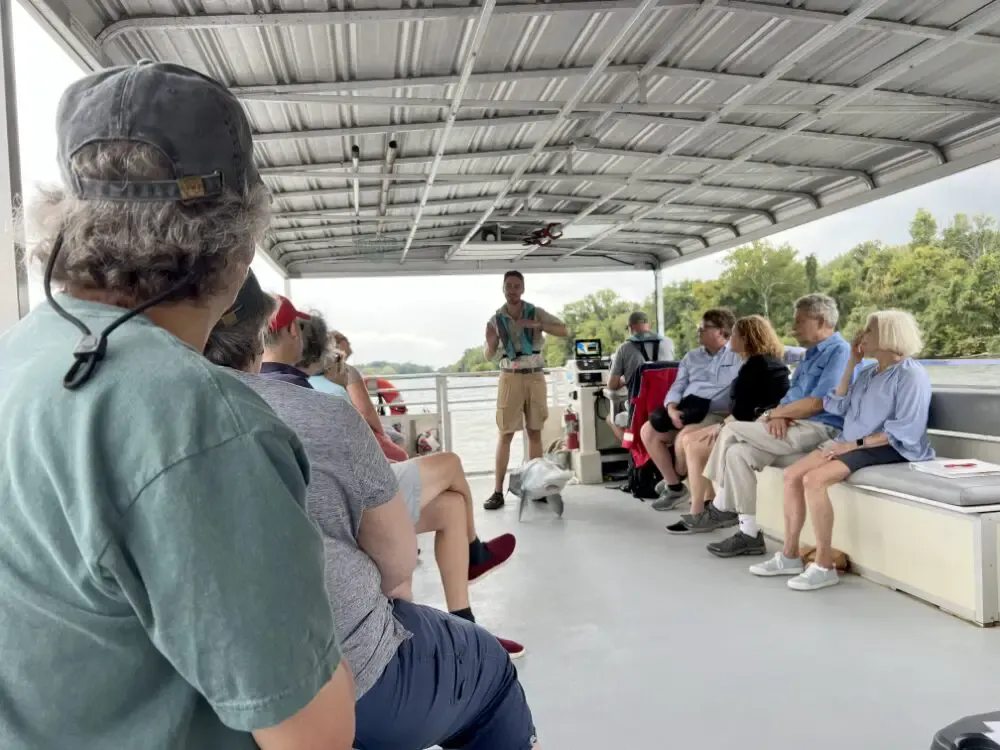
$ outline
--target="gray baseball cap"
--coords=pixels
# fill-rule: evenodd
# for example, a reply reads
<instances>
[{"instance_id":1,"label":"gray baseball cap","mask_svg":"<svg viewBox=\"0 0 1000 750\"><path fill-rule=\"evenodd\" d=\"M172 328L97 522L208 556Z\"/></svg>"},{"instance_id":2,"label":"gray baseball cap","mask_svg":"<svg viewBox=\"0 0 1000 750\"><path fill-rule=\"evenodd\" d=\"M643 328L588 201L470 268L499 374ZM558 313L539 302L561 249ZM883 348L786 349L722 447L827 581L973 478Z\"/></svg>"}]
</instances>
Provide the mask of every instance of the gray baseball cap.
<instances>
[{"instance_id":1,"label":"gray baseball cap","mask_svg":"<svg viewBox=\"0 0 1000 750\"><path fill-rule=\"evenodd\" d=\"M249 123L240 103L222 84L196 71L177 65L143 60L132 66L111 68L94 73L71 85L60 100L57 116L58 157L64 181L79 199L123 201L211 201L229 190L242 195L261 181L253 159L253 142ZM114 140L146 144L160 151L173 166L174 180L137 181L128 177L117 181L102 181L83 177L73 169L73 157L85 146Z\"/></svg>"}]
</instances>

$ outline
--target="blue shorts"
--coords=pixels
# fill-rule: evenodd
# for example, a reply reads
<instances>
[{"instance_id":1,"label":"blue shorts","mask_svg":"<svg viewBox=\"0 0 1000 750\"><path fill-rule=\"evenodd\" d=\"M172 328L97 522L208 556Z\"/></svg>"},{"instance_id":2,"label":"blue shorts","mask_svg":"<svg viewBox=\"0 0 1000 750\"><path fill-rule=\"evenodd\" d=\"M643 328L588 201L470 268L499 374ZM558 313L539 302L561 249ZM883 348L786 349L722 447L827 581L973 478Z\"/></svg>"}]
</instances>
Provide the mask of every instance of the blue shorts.
<instances>
[{"instance_id":1,"label":"blue shorts","mask_svg":"<svg viewBox=\"0 0 1000 750\"><path fill-rule=\"evenodd\" d=\"M513 664L501 644L487 631L465 620L432 608L396 599L394 606L395 617L414 636L402 644L378 681L356 704L356 735L354 747L360 750L420 750L437 745L445 749L480 750L529 750L536 743L533 720Z\"/></svg>"}]
</instances>

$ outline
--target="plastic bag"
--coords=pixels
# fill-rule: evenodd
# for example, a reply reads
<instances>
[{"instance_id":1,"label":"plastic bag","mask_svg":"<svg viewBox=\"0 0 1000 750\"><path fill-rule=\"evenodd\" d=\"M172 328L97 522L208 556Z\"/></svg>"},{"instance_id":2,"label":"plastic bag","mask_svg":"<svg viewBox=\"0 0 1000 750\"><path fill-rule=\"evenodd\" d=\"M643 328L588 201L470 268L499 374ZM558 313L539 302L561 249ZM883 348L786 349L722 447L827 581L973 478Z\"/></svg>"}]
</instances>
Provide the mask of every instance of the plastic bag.
<instances>
[{"instance_id":1,"label":"plastic bag","mask_svg":"<svg viewBox=\"0 0 1000 750\"><path fill-rule=\"evenodd\" d=\"M543 498L561 493L573 475L571 471L564 469L553 461L546 458L530 459L515 472L511 479L510 490L524 500L531 500Z\"/></svg>"}]
</instances>

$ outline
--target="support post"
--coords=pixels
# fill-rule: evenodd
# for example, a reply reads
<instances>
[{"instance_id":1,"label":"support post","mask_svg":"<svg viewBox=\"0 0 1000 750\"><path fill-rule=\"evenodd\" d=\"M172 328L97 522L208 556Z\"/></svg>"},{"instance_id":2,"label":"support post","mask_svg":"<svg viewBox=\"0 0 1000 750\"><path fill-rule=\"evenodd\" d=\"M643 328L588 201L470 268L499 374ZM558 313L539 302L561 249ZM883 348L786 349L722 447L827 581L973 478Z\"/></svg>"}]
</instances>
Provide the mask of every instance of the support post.
<instances>
[{"instance_id":1,"label":"support post","mask_svg":"<svg viewBox=\"0 0 1000 750\"><path fill-rule=\"evenodd\" d=\"M0 108L0 213L0 334L14 324L29 311L27 273L23 233L15 221L22 199L14 60L12 2L0 2Z\"/></svg>"},{"instance_id":2,"label":"support post","mask_svg":"<svg viewBox=\"0 0 1000 750\"><path fill-rule=\"evenodd\" d=\"M653 270L654 276L654 300L656 320L656 330L660 336L665 336L665 316L663 294L662 267L661 269L658 264Z\"/></svg>"},{"instance_id":3,"label":"support post","mask_svg":"<svg viewBox=\"0 0 1000 750\"><path fill-rule=\"evenodd\" d=\"M439 435L441 450L445 452L451 452L453 448L451 417L449 406L448 383L446 374L437 374L435 378L437 408L439 424Z\"/></svg>"}]
</instances>

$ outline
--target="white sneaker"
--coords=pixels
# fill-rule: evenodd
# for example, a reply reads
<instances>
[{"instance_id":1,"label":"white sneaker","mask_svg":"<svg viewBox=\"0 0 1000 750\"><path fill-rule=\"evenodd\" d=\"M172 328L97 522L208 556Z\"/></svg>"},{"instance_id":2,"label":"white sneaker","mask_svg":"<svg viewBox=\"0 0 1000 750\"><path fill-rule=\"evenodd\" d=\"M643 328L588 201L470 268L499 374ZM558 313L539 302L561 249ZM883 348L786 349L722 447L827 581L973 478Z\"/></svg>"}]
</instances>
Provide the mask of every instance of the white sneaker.
<instances>
[{"instance_id":1,"label":"white sneaker","mask_svg":"<svg viewBox=\"0 0 1000 750\"><path fill-rule=\"evenodd\" d=\"M816 590L832 586L838 584L840 580L836 569L826 569L819 566L814 563L810 563L806 568L804 572L788 581L787 586L793 590L804 591L809 591Z\"/></svg>"},{"instance_id":2,"label":"white sneaker","mask_svg":"<svg viewBox=\"0 0 1000 750\"><path fill-rule=\"evenodd\" d=\"M750 566L749 572L754 575L764 577L787 576L797 576L803 573L804 566L800 558L788 558L781 551L777 551L773 557L764 562Z\"/></svg>"}]
</instances>

